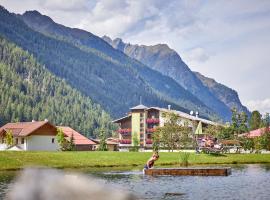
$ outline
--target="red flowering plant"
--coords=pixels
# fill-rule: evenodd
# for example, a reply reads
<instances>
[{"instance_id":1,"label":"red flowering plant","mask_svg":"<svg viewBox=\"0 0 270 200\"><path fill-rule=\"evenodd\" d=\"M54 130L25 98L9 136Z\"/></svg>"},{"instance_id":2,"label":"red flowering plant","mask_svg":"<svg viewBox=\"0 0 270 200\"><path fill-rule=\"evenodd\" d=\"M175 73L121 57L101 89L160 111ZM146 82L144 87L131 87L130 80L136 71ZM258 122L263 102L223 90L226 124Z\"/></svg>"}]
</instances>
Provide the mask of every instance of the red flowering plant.
<instances>
[{"instance_id":1,"label":"red flowering plant","mask_svg":"<svg viewBox=\"0 0 270 200\"><path fill-rule=\"evenodd\" d=\"M125 129L120 129L119 128L118 133L123 134L127 134L131 133L131 129L129 128Z\"/></svg>"},{"instance_id":2,"label":"red flowering plant","mask_svg":"<svg viewBox=\"0 0 270 200\"><path fill-rule=\"evenodd\" d=\"M152 144L153 143L152 139L147 139L146 142L146 144Z\"/></svg>"},{"instance_id":3,"label":"red flowering plant","mask_svg":"<svg viewBox=\"0 0 270 200\"><path fill-rule=\"evenodd\" d=\"M159 119L155 118L148 118L147 120L146 118L146 123L151 124L155 124L159 123Z\"/></svg>"},{"instance_id":4,"label":"red flowering plant","mask_svg":"<svg viewBox=\"0 0 270 200\"><path fill-rule=\"evenodd\" d=\"M129 139L123 139L119 141L121 145L122 144L131 144L131 140Z\"/></svg>"},{"instance_id":5,"label":"red flowering plant","mask_svg":"<svg viewBox=\"0 0 270 200\"><path fill-rule=\"evenodd\" d=\"M145 131L148 133L152 133L155 132L156 129L154 128L149 128Z\"/></svg>"}]
</instances>

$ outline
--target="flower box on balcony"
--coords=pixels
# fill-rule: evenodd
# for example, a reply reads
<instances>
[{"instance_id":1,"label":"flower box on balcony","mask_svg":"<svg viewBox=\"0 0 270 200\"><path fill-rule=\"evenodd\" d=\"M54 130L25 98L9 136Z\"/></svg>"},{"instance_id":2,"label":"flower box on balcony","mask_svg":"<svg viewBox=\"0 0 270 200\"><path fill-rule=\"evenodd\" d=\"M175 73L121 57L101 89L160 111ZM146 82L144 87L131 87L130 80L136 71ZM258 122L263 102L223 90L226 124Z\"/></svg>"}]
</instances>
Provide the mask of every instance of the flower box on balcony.
<instances>
[{"instance_id":1,"label":"flower box on balcony","mask_svg":"<svg viewBox=\"0 0 270 200\"><path fill-rule=\"evenodd\" d=\"M131 144L131 140L129 139L123 139L118 142L121 144Z\"/></svg>"},{"instance_id":2,"label":"flower box on balcony","mask_svg":"<svg viewBox=\"0 0 270 200\"><path fill-rule=\"evenodd\" d=\"M154 128L149 128L145 131L148 133L152 133L155 132L156 129Z\"/></svg>"},{"instance_id":3,"label":"flower box on balcony","mask_svg":"<svg viewBox=\"0 0 270 200\"><path fill-rule=\"evenodd\" d=\"M159 119L157 118L148 118L147 120L146 118L146 123L151 124L158 124L159 123Z\"/></svg>"},{"instance_id":4,"label":"flower box on balcony","mask_svg":"<svg viewBox=\"0 0 270 200\"><path fill-rule=\"evenodd\" d=\"M131 129L127 128L129 129L120 129L119 128L118 133L123 134L130 134L131 133Z\"/></svg>"},{"instance_id":5,"label":"flower box on balcony","mask_svg":"<svg viewBox=\"0 0 270 200\"><path fill-rule=\"evenodd\" d=\"M147 139L146 142L146 144L152 144L154 142L150 139Z\"/></svg>"}]
</instances>

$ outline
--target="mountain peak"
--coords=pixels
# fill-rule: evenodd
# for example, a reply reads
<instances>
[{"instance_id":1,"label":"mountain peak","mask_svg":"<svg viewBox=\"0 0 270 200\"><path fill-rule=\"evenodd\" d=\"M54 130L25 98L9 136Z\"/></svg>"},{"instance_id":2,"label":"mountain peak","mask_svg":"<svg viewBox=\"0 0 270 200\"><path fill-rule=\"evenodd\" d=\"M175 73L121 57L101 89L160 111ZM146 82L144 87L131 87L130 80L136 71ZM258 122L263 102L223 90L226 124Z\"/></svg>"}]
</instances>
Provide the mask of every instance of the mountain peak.
<instances>
[{"instance_id":1,"label":"mountain peak","mask_svg":"<svg viewBox=\"0 0 270 200\"><path fill-rule=\"evenodd\" d=\"M51 24L55 22L49 17L45 15L43 15L39 12L35 10L31 10L33 11L26 11L25 14L24 12L22 16L26 19L32 19L34 18L36 22L36 23L47 24Z\"/></svg>"}]
</instances>

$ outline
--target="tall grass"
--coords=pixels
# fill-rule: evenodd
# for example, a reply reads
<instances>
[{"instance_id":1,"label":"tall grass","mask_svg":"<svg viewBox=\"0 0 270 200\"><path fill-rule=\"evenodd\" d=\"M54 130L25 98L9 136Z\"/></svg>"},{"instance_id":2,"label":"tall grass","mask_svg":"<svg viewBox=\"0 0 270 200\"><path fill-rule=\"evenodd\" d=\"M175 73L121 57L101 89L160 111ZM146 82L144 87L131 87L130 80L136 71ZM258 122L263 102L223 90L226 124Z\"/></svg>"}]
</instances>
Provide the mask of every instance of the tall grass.
<instances>
[{"instance_id":1,"label":"tall grass","mask_svg":"<svg viewBox=\"0 0 270 200\"><path fill-rule=\"evenodd\" d=\"M185 166L186 168L189 164L189 161L191 153L187 152L180 152L180 157L179 162L180 160L180 166Z\"/></svg>"}]
</instances>

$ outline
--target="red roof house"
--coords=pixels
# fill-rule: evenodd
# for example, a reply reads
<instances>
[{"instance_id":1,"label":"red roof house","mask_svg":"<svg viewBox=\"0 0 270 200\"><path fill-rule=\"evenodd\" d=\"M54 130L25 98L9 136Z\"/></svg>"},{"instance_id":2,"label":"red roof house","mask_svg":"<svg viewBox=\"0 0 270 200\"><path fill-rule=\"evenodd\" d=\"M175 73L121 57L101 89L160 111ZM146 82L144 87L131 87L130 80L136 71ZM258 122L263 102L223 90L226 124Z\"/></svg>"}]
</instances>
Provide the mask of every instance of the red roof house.
<instances>
[{"instance_id":1,"label":"red roof house","mask_svg":"<svg viewBox=\"0 0 270 200\"><path fill-rule=\"evenodd\" d=\"M64 134L67 136L69 141L73 133L75 148L78 151L88 151L93 150L93 146L97 144L93 141L84 136L70 127L64 126L58 126L58 128L62 129Z\"/></svg>"},{"instance_id":2,"label":"red roof house","mask_svg":"<svg viewBox=\"0 0 270 200\"><path fill-rule=\"evenodd\" d=\"M253 130L249 132L242 134L249 138L252 138L259 137L263 134L265 133L265 128L261 128L259 129ZM270 127L269 128L270 130Z\"/></svg>"},{"instance_id":3,"label":"red roof house","mask_svg":"<svg viewBox=\"0 0 270 200\"><path fill-rule=\"evenodd\" d=\"M28 150L32 151L35 150L54 151L58 150L59 147L57 141L56 142L57 129L55 126L46 120L44 121L22 122L12 123L8 123L0 128L0 150L4 150L8 149L8 148L4 142L5 135L10 131L12 133L14 140L14 145L19 149L24 150Z\"/></svg>"}]
</instances>

